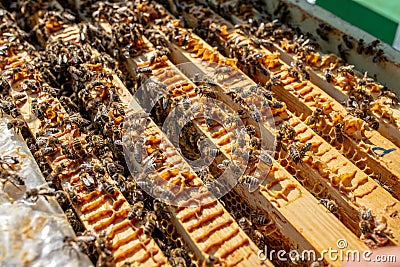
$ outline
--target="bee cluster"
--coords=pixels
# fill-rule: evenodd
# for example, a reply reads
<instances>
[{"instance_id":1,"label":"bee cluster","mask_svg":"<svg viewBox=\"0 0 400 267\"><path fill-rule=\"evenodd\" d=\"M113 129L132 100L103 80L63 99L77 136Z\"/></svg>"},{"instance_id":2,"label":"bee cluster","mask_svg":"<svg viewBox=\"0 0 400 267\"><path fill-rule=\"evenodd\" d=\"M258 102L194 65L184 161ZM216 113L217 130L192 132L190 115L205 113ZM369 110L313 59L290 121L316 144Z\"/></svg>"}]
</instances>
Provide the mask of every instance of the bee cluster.
<instances>
[{"instance_id":1,"label":"bee cluster","mask_svg":"<svg viewBox=\"0 0 400 267\"><path fill-rule=\"evenodd\" d=\"M253 211L250 198L243 200L240 195L244 188L250 192L268 190L273 204L280 208L282 202L291 203L293 192L302 192L288 177L276 177L277 169L284 169L310 191L329 212L340 218L344 212L327 188L334 187L351 199L355 189L369 178L358 179L355 186L352 182L359 170L343 172L321 160L325 152L320 147L340 155L336 148L366 174L369 168L358 154L343 151L349 140L365 138L365 131L379 131L382 127L382 118L395 125L399 100L394 93L346 63L349 48L371 56L376 64L387 60L377 41L368 44L343 34L343 44L338 47L340 57L332 54L321 55L316 37L288 25L290 11L282 1L271 15L260 1L161 1L157 3L149 1L112 2L102 1L77 1L77 6L52 1L34 2L20 0L0 10L1 27L0 68L2 72L0 106L1 115L9 117L8 128L22 134L48 183L25 191L24 200L35 204L40 198L56 197L77 236L64 236L62 250L70 254L86 253L97 266L130 266L132 254L140 249L145 249L145 257L137 261L178 266L210 266L227 265L228 252L214 254L211 244L202 251L204 259L200 260L182 230L192 234L209 222L214 223L212 216L229 212L226 221L213 226L216 230L232 228L236 223L245 238L262 250L265 246L290 250L296 243L283 235L275 216L258 209ZM370 247L384 246L393 236L384 217L372 216L371 209L362 209L358 232L360 239ZM318 70L325 82L343 90L347 98L343 105L346 115L335 111L331 104L319 94L313 94L310 83ZM15 172L20 159L3 155L0 159L0 182L20 190L25 181ZM220 200L181 215L184 208L177 208L162 202L162 198L173 204L185 198L184 188L197 188L198 183L205 186L190 193L193 203L210 193ZM321 23L317 29L318 38L327 41L333 29L329 24ZM213 161L207 166L189 166L182 158L197 161L200 155ZM195 62L197 66L177 66L183 54ZM310 169L326 180L323 184L310 182ZM312 103L305 113L300 114L293 103ZM388 184L375 179L376 183L391 195L396 193ZM224 205L221 213L202 210L217 205ZM277 47L292 57L286 65ZM170 119L171 113L176 119L170 128L160 130ZM123 246L135 239L140 243L128 250ZM199 223L191 225L186 224L193 216ZM192 239L200 242L208 237L200 235ZM293 264L305 264L308 260L300 258ZM274 143L274 149L265 149L265 143ZM224 107L212 104L213 100L224 103ZM292 94L296 100L288 101L287 94ZM125 232L127 237L120 239L119 232ZM168 12L181 16L174 20ZM267 175L268 183L261 179ZM223 172L231 174L224 178Z\"/></svg>"}]
</instances>

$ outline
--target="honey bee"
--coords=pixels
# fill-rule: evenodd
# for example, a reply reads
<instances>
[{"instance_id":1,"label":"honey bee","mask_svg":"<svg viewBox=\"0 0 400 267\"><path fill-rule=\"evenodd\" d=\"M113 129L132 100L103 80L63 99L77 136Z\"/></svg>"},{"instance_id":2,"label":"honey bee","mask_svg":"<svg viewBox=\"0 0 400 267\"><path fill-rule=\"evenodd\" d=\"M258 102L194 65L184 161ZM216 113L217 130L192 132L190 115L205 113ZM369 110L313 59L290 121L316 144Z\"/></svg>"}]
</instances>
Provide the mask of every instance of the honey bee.
<instances>
[{"instance_id":1,"label":"honey bee","mask_svg":"<svg viewBox=\"0 0 400 267\"><path fill-rule=\"evenodd\" d=\"M14 118L19 116L20 114L13 102L8 98L4 98L6 99L0 99L0 108L1 114L3 117L3 112L10 116L14 117Z\"/></svg>"},{"instance_id":2,"label":"honey bee","mask_svg":"<svg viewBox=\"0 0 400 267\"><path fill-rule=\"evenodd\" d=\"M337 73L339 74L339 73L343 75L348 75L346 74L353 76L355 76L354 69L354 65L348 65L346 66L342 66L337 69Z\"/></svg>"},{"instance_id":3,"label":"honey bee","mask_svg":"<svg viewBox=\"0 0 400 267\"><path fill-rule=\"evenodd\" d=\"M325 69L325 78L328 83L331 83L332 82L334 78L333 73L329 70L331 69Z\"/></svg>"},{"instance_id":4,"label":"honey bee","mask_svg":"<svg viewBox=\"0 0 400 267\"><path fill-rule=\"evenodd\" d=\"M65 191L68 195L71 202L75 204L79 204L81 201L75 189L69 182L65 183Z\"/></svg>"},{"instance_id":5,"label":"honey bee","mask_svg":"<svg viewBox=\"0 0 400 267\"><path fill-rule=\"evenodd\" d=\"M84 149L80 140L81 139L75 138L74 138L72 143L72 147L73 147L75 153L81 158L85 158L87 155L86 151Z\"/></svg>"},{"instance_id":6,"label":"honey bee","mask_svg":"<svg viewBox=\"0 0 400 267\"><path fill-rule=\"evenodd\" d=\"M15 119L11 119L7 124L7 128L10 129L14 129L17 133L21 133L21 132L25 127L25 121L21 119L17 118L13 118Z\"/></svg>"},{"instance_id":7,"label":"honey bee","mask_svg":"<svg viewBox=\"0 0 400 267\"><path fill-rule=\"evenodd\" d=\"M251 138L256 135L256 128L252 125L247 125L245 128L245 129L247 133L250 137Z\"/></svg>"},{"instance_id":8,"label":"honey bee","mask_svg":"<svg viewBox=\"0 0 400 267\"><path fill-rule=\"evenodd\" d=\"M242 217L238 220L238 224L241 229L248 235L250 235L252 231L253 230L251 221L246 217Z\"/></svg>"},{"instance_id":9,"label":"honey bee","mask_svg":"<svg viewBox=\"0 0 400 267\"><path fill-rule=\"evenodd\" d=\"M357 48L357 52L358 54L362 54L363 53L365 48L363 47L365 47L365 43L363 39L359 39L357 45L358 43Z\"/></svg>"},{"instance_id":10,"label":"honey bee","mask_svg":"<svg viewBox=\"0 0 400 267\"><path fill-rule=\"evenodd\" d=\"M391 100L391 104L393 105L397 105L399 104L399 100L395 93L394 93L389 90L382 90L381 92L381 96L384 96L390 99Z\"/></svg>"},{"instance_id":11,"label":"honey bee","mask_svg":"<svg viewBox=\"0 0 400 267\"><path fill-rule=\"evenodd\" d=\"M139 201L135 203L134 204L131 208L128 214L127 218L130 220L136 219L137 220L143 220L143 217L145 212L144 203L141 201Z\"/></svg>"},{"instance_id":12,"label":"honey bee","mask_svg":"<svg viewBox=\"0 0 400 267\"><path fill-rule=\"evenodd\" d=\"M21 106L23 104L27 102L27 95L24 93L19 93L21 94L17 94L13 96L15 102L17 106Z\"/></svg>"},{"instance_id":13,"label":"honey bee","mask_svg":"<svg viewBox=\"0 0 400 267\"><path fill-rule=\"evenodd\" d=\"M284 132L286 137L291 140L294 140L295 134L296 136L296 132L295 130L288 122L284 122L281 126L279 130Z\"/></svg>"},{"instance_id":14,"label":"honey bee","mask_svg":"<svg viewBox=\"0 0 400 267\"><path fill-rule=\"evenodd\" d=\"M272 86L276 86L281 85L281 80L280 82L281 76L282 75L276 75L272 77L271 77L269 81L268 80L264 86L266 89L267 90L271 90Z\"/></svg>"},{"instance_id":15,"label":"honey bee","mask_svg":"<svg viewBox=\"0 0 400 267\"><path fill-rule=\"evenodd\" d=\"M379 44L380 44L380 40L377 39L373 41L369 44L364 47L364 53L367 55L371 54L372 55L376 49Z\"/></svg>"},{"instance_id":16,"label":"honey bee","mask_svg":"<svg viewBox=\"0 0 400 267\"><path fill-rule=\"evenodd\" d=\"M85 187L90 191L94 191L95 189L95 181L93 177L87 173L85 172L81 172L80 177L80 179Z\"/></svg>"},{"instance_id":17,"label":"honey bee","mask_svg":"<svg viewBox=\"0 0 400 267\"><path fill-rule=\"evenodd\" d=\"M90 236L84 235L82 236L73 237L69 236L65 236L63 240L64 246L63 244L62 250L67 249L69 254L70 254L75 251L76 256L79 258L80 253L83 253L88 254L89 250L89 246L95 242L96 241L96 237L91 235Z\"/></svg>"},{"instance_id":18,"label":"honey bee","mask_svg":"<svg viewBox=\"0 0 400 267\"><path fill-rule=\"evenodd\" d=\"M254 224L259 225L266 225L268 222L268 220L264 215L260 214L252 213L251 215L251 219Z\"/></svg>"},{"instance_id":19,"label":"honey bee","mask_svg":"<svg viewBox=\"0 0 400 267\"><path fill-rule=\"evenodd\" d=\"M372 60L374 64L375 63L379 63L383 61L384 62L388 61L387 57L384 55L384 51L382 49L378 49L378 50Z\"/></svg>"},{"instance_id":20,"label":"honey bee","mask_svg":"<svg viewBox=\"0 0 400 267\"><path fill-rule=\"evenodd\" d=\"M347 48L352 49L354 48L355 39L352 37L346 34L345 33L342 37L342 38L344 42L347 47Z\"/></svg>"},{"instance_id":21,"label":"honey bee","mask_svg":"<svg viewBox=\"0 0 400 267\"><path fill-rule=\"evenodd\" d=\"M157 215L152 211L149 212L148 211L145 217L144 232L145 235L150 236L151 236L154 231L155 228L157 224Z\"/></svg>"},{"instance_id":22,"label":"honey bee","mask_svg":"<svg viewBox=\"0 0 400 267\"><path fill-rule=\"evenodd\" d=\"M18 186L26 185L25 184L25 182L18 174L10 172L6 170L0 170L0 181L4 189L5 184L8 183L12 184L15 187L19 189Z\"/></svg>"},{"instance_id":23,"label":"honey bee","mask_svg":"<svg viewBox=\"0 0 400 267\"><path fill-rule=\"evenodd\" d=\"M228 75L231 73L232 69L231 67L219 67L221 68L217 68L214 72L214 76L217 77L221 75L223 76Z\"/></svg>"},{"instance_id":24,"label":"honey bee","mask_svg":"<svg viewBox=\"0 0 400 267\"><path fill-rule=\"evenodd\" d=\"M110 243L109 239L108 239L106 231L102 230L96 239L96 248L98 252L99 256L96 267L97 265L98 267L105 266L110 266L110 264L112 264L113 257L112 253L108 248Z\"/></svg>"},{"instance_id":25,"label":"honey bee","mask_svg":"<svg viewBox=\"0 0 400 267\"><path fill-rule=\"evenodd\" d=\"M250 145L252 148L259 149L261 145L261 140L258 138L254 136L253 136L250 141Z\"/></svg>"},{"instance_id":26,"label":"honey bee","mask_svg":"<svg viewBox=\"0 0 400 267\"><path fill-rule=\"evenodd\" d=\"M55 196L60 192L58 192L53 189L47 188L49 187L45 184L31 189L26 191L25 194L25 199L29 201L34 203L38 200L39 196L42 196L47 200L48 195L49 196Z\"/></svg>"},{"instance_id":27,"label":"honey bee","mask_svg":"<svg viewBox=\"0 0 400 267\"><path fill-rule=\"evenodd\" d=\"M277 136L276 137L276 146L275 150L278 154L281 151L282 147L282 142L285 136L285 134L281 128L278 132Z\"/></svg>"},{"instance_id":28,"label":"honey bee","mask_svg":"<svg viewBox=\"0 0 400 267\"><path fill-rule=\"evenodd\" d=\"M320 199L320 203L325 207L332 213L336 213L338 210L338 206L334 200L327 199L323 198L324 199Z\"/></svg>"},{"instance_id":29,"label":"honey bee","mask_svg":"<svg viewBox=\"0 0 400 267\"><path fill-rule=\"evenodd\" d=\"M187 266L185 258L185 253L183 249L181 248L176 248L172 250L170 254L170 258L169 260L172 266L177 267L185 267Z\"/></svg>"},{"instance_id":30,"label":"honey bee","mask_svg":"<svg viewBox=\"0 0 400 267\"><path fill-rule=\"evenodd\" d=\"M340 44L337 46L340 57L344 60L347 61L348 53L349 55L347 48L346 50L342 44Z\"/></svg>"},{"instance_id":31,"label":"honey bee","mask_svg":"<svg viewBox=\"0 0 400 267\"><path fill-rule=\"evenodd\" d=\"M84 231L84 227L75 214L73 210L69 208L70 209L65 210L65 214L74 231L76 232L80 232Z\"/></svg>"},{"instance_id":32,"label":"honey bee","mask_svg":"<svg viewBox=\"0 0 400 267\"><path fill-rule=\"evenodd\" d=\"M41 148L39 152L42 156L49 156L54 154L59 150L56 148L47 146L42 148Z\"/></svg>"},{"instance_id":33,"label":"honey bee","mask_svg":"<svg viewBox=\"0 0 400 267\"><path fill-rule=\"evenodd\" d=\"M254 186L258 185L258 181L259 182L257 178L253 176L247 175L243 175L245 176L241 176L238 181L240 183L238 184L243 184L247 185L249 189Z\"/></svg>"},{"instance_id":34,"label":"honey bee","mask_svg":"<svg viewBox=\"0 0 400 267\"><path fill-rule=\"evenodd\" d=\"M263 234L258 230L254 229L251 233L251 237L254 242L258 248L264 248L265 244L265 238Z\"/></svg>"},{"instance_id":35,"label":"honey bee","mask_svg":"<svg viewBox=\"0 0 400 267\"><path fill-rule=\"evenodd\" d=\"M361 233L365 235L371 233L372 231L372 226L369 221L363 220L361 220L359 224L359 226Z\"/></svg>"},{"instance_id":36,"label":"honey bee","mask_svg":"<svg viewBox=\"0 0 400 267\"><path fill-rule=\"evenodd\" d=\"M317 27L316 32L321 38L321 39L328 42L329 40L329 32L333 31L332 30L332 27L329 25L325 23L320 23L318 29Z\"/></svg>"},{"instance_id":37,"label":"honey bee","mask_svg":"<svg viewBox=\"0 0 400 267\"><path fill-rule=\"evenodd\" d=\"M152 69L149 67L140 67L142 68L138 68L137 71L139 73L146 74L150 74L152 73Z\"/></svg>"},{"instance_id":38,"label":"honey bee","mask_svg":"<svg viewBox=\"0 0 400 267\"><path fill-rule=\"evenodd\" d=\"M305 124L310 125L314 125L318 122L319 122L321 114L322 116L323 114L322 115L322 110L321 108L317 108L313 111L312 115L310 115L307 119L307 123Z\"/></svg>"},{"instance_id":39,"label":"honey bee","mask_svg":"<svg viewBox=\"0 0 400 267\"><path fill-rule=\"evenodd\" d=\"M311 143L308 143L301 147L300 147L294 142L292 142L288 147L288 157L293 160L296 164L299 163L309 150L311 149L312 145Z\"/></svg>"},{"instance_id":40,"label":"honey bee","mask_svg":"<svg viewBox=\"0 0 400 267\"><path fill-rule=\"evenodd\" d=\"M168 211L168 206L163 202L158 199L154 199L153 202L153 208L157 215L160 216L161 219L167 219L167 220L171 218L171 214L169 210Z\"/></svg>"},{"instance_id":41,"label":"honey bee","mask_svg":"<svg viewBox=\"0 0 400 267\"><path fill-rule=\"evenodd\" d=\"M344 138L342 129L342 125L341 123L337 123L334 128L336 141L339 143L343 143L344 139L342 138Z\"/></svg>"},{"instance_id":42,"label":"honey bee","mask_svg":"<svg viewBox=\"0 0 400 267\"><path fill-rule=\"evenodd\" d=\"M116 191L114 187L110 182L104 180L102 181L101 182L101 186L102 190L104 190L108 195L113 196L115 195Z\"/></svg>"},{"instance_id":43,"label":"honey bee","mask_svg":"<svg viewBox=\"0 0 400 267\"><path fill-rule=\"evenodd\" d=\"M63 161L59 163L54 167L54 168L51 173L47 176L46 180L48 181L55 182L57 185L58 181L58 178L60 174L61 174L63 170L67 168L69 166Z\"/></svg>"},{"instance_id":44,"label":"honey bee","mask_svg":"<svg viewBox=\"0 0 400 267\"><path fill-rule=\"evenodd\" d=\"M375 130L378 130L379 128L379 122L376 117L371 116L367 116L362 119L367 122L368 126Z\"/></svg>"}]
</instances>

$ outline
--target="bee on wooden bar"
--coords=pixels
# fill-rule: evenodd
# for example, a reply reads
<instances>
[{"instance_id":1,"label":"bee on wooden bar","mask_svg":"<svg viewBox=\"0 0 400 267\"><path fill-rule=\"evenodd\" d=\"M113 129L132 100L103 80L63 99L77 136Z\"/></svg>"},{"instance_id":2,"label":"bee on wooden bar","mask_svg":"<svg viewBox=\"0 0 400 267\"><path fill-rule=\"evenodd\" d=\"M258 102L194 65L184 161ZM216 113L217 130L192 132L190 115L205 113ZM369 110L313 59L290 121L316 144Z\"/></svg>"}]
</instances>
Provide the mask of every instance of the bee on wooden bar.
<instances>
[{"instance_id":1,"label":"bee on wooden bar","mask_svg":"<svg viewBox=\"0 0 400 267\"><path fill-rule=\"evenodd\" d=\"M355 109L359 109L359 106L357 101L355 97L356 96L350 96L347 100L345 104L346 104L346 108L349 112L353 112Z\"/></svg>"},{"instance_id":2,"label":"bee on wooden bar","mask_svg":"<svg viewBox=\"0 0 400 267\"><path fill-rule=\"evenodd\" d=\"M253 241L254 239L254 242L258 248L265 248L265 238L263 234L259 231L255 229L252 231L250 236Z\"/></svg>"},{"instance_id":3,"label":"bee on wooden bar","mask_svg":"<svg viewBox=\"0 0 400 267\"><path fill-rule=\"evenodd\" d=\"M359 224L359 227L362 234L365 235L371 233L372 233L372 228L373 228L370 222L365 220L361 220Z\"/></svg>"},{"instance_id":4,"label":"bee on wooden bar","mask_svg":"<svg viewBox=\"0 0 400 267\"><path fill-rule=\"evenodd\" d=\"M80 111L79 110L78 106L72 101L70 97L65 96L61 96L60 99L61 104L62 104L68 113L72 113Z\"/></svg>"},{"instance_id":5,"label":"bee on wooden bar","mask_svg":"<svg viewBox=\"0 0 400 267\"><path fill-rule=\"evenodd\" d=\"M150 74L154 71L149 67L140 67L142 68L138 68L137 71L139 73Z\"/></svg>"},{"instance_id":6,"label":"bee on wooden bar","mask_svg":"<svg viewBox=\"0 0 400 267\"><path fill-rule=\"evenodd\" d=\"M103 180L104 181L100 181L101 186L101 190L105 192L109 195L113 197L114 196L116 192L114 187L110 182Z\"/></svg>"},{"instance_id":7,"label":"bee on wooden bar","mask_svg":"<svg viewBox=\"0 0 400 267\"><path fill-rule=\"evenodd\" d=\"M153 208L157 215L160 216L161 219L167 219L167 220L171 218L171 214L168 208L167 204L166 204L158 199L154 199L153 202Z\"/></svg>"},{"instance_id":8,"label":"bee on wooden bar","mask_svg":"<svg viewBox=\"0 0 400 267\"><path fill-rule=\"evenodd\" d=\"M13 97L17 106L21 106L23 104L27 102L27 95L24 93L20 93L13 96Z\"/></svg>"},{"instance_id":9,"label":"bee on wooden bar","mask_svg":"<svg viewBox=\"0 0 400 267\"><path fill-rule=\"evenodd\" d=\"M0 99L0 107L2 116L3 116L3 112L8 115L13 117L17 117L18 116L14 116L13 112L14 108L16 111L16 108L13 102L8 98L4 98L6 99Z\"/></svg>"},{"instance_id":10,"label":"bee on wooden bar","mask_svg":"<svg viewBox=\"0 0 400 267\"><path fill-rule=\"evenodd\" d=\"M281 151L282 147L282 142L285 137L285 133L284 133L283 129L280 129L278 132L277 136L276 137L276 145L275 149L276 153L279 153Z\"/></svg>"},{"instance_id":11,"label":"bee on wooden bar","mask_svg":"<svg viewBox=\"0 0 400 267\"><path fill-rule=\"evenodd\" d=\"M195 88L195 92L201 97L216 98L216 94L215 93L209 86L205 85L199 85L199 86Z\"/></svg>"},{"instance_id":12,"label":"bee on wooden bar","mask_svg":"<svg viewBox=\"0 0 400 267\"><path fill-rule=\"evenodd\" d=\"M58 149L53 147L49 147L48 146L41 148L40 151L39 151L42 156L50 156L56 153L57 151L58 153Z\"/></svg>"},{"instance_id":13,"label":"bee on wooden bar","mask_svg":"<svg viewBox=\"0 0 400 267\"><path fill-rule=\"evenodd\" d=\"M68 195L71 202L75 204L79 204L80 203L80 199L75 189L69 182L65 183L65 191Z\"/></svg>"},{"instance_id":14,"label":"bee on wooden bar","mask_svg":"<svg viewBox=\"0 0 400 267\"><path fill-rule=\"evenodd\" d=\"M260 149L261 145L261 140L258 138L254 136L253 136L250 141L250 145L251 147L256 149Z\"/></svg>"}]
</instances>

